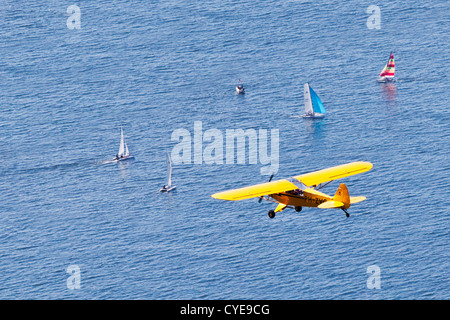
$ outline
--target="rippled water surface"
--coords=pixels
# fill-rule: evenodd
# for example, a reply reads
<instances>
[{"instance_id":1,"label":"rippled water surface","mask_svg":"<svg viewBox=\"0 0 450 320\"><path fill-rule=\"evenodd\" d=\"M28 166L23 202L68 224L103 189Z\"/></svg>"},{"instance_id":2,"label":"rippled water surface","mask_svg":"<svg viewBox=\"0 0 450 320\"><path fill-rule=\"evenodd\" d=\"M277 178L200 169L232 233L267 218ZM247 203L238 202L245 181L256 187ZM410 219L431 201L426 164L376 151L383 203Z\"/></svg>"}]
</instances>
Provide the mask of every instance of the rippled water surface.
<instances>
[{"instance_id":1,"label":"rippled water surface","mask_svg":"<svg viewBox=\"0 0 450 320\"><path fill-rule=\"evenodd\" d=\"M449 100L448 1L383 1L376 3L381 9L381 29L367 28L369 2L351 1L334 4L323 1L121 1L80 1L81 29L69 29L66 24L70 2L48 1L42 3L3 0L0 5L0 147L4 154L0 167L0 299L449 299L449 169ZM321 191L333 195L341 181L347 184L351 195L365 195L369 199L350 208L350 219L339 210L304 208L301 214L289 209L269 220L267 213L275 204L254 199L237 202L220 201L210 197L211 193L267 181L268 177L261 174L262 164L185 164L174 164L173 179L178 191L166 195L157 192L166 179L165 153L178 144L170 139L175 130L184 129L194 136L194 124L201 121L203 132L213 128L225 135L226 129L279 129L279 167L275 177L279 179L353 161L371 161L374 166L372 171L331 183ZM308 81L320 96L328 112L325 120L307 121L298 117L303 111L303 84ZM375 80L392 50L396 56L397 82L382 85ZM134 161L104 164L117 153L122 126ZM67 287L68 266L79 266L82 288L71 290ZM380 270L381 289L367 289L368 267L376 264ZM240 78L245 83L246 95L234 95L234 87Z\"/></svg>"}]
</instances>

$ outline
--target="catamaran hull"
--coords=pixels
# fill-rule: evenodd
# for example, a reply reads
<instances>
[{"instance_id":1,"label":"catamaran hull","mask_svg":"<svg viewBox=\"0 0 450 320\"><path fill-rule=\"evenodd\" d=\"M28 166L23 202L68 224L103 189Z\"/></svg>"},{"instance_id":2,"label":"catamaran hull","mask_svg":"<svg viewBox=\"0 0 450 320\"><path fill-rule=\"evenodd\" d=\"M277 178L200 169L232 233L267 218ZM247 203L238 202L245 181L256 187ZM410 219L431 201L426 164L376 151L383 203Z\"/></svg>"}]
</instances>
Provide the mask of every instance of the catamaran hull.
<instances>
[{"instance_id":1,"label":"catamaran hull","mask_svg":"<svg viewBox=\"0 0 450 320\"><path fill-rule=\"evenodd\" d=\"M129 156L125 156L121 158L117 159L113 159L112 162L117 162L127 160L134 158L134 156L130 155Z\"/></svg>"},{"instance_id":2,"label":"catamaran hull","mask_svg":"<svg viewBox=\"0 0 450 320\"><path fill-rule=\"evenodd\" d=\"M384 83L389 82L393 82L394 80L394 78L391 78L381 77L377 79L377 82Z\"/></svg>"},{"instance_id":3,"label":"catamaran hull","mask_svg":"<svg viewBox=\"0 0 450 320\"><path fill-rule=\"evenodd\" d=\"M173 186L169 188L164 188L164 187L159 190L159 192L169 192L177 188L175 187L177 186Z\"/></svg>"},{"instance_id":4,"label":"catamaran hull","mask_svg":"<svg viewBox=\"0 0 450 320\"><path fill-rule=\"evenodd\" d=\"M325 115L323 114L316 114L312 115L304 115L303 118L317 119L321 119L325 117Z\"/></svg>"}]
</instances>

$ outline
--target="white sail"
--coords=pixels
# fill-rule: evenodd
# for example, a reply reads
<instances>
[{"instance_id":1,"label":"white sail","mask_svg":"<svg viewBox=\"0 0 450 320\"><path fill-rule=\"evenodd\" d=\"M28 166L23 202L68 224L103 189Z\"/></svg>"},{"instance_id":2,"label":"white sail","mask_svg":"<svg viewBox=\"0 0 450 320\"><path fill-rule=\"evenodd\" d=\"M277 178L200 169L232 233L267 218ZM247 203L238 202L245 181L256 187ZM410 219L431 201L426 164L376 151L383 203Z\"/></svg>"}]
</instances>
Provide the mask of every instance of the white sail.
<instances>
[{"instance_id":1,"label":"white sail","mask_svg":"<svg viewBox=\"0 0 450 320\"><path fill-rule=\"evenodd\" d=\"M308 115L313 115L314 113L311 97L310 92L309 84L307 83L305 83L304 88L304 97L305 113L308 117Z\"/></svg>"},{"instance_id":2,"label":"white sail","mask_svg":"<svg viewBox=\"0 0 450 320\"><path fill-rule=\"evenodd\" d=\"M129 154L129 152L127 144L125 142L125 156L128 156Z\"/></svg>"},{"instance_id":3,"label":"white sail","mask_svg":"<svg viewBox=\"0 0 450 320\"><path fill-rule=\"evenodd\" d=\"M168 171L168 182L167 187L170 188L172 184L171 176L172 174L172 164L171 160L170 153L167 153L167 157Z\"/></svg>"},{"instance_id":4,"label":"white sail","mask_svg":"<svg viewBox=\"0 0 450 320\"><path fill-rule=\"evenodd\" d=\"M165 185L158 191L163 192L169 192L177 188L175 187L177 186L172 186L172 177L171 179L172 173L172 162L171 157L169 152L167 152L167 160L168 170L167 174L168 174L167 180L168 178L167 185Z\"/></svg>"},{"instance_id":5,"label":"white sail","mask_svg":"<svg viewBox=\"0 0 450 320\"><path fill-rule=\"evenodd\" d=\"M123 155L124 155L124 151L125 147L124 149L125 146L123 132L122 127L121 129L121 138L118 154L119 157Z\"/></svg>"}]
</instances>

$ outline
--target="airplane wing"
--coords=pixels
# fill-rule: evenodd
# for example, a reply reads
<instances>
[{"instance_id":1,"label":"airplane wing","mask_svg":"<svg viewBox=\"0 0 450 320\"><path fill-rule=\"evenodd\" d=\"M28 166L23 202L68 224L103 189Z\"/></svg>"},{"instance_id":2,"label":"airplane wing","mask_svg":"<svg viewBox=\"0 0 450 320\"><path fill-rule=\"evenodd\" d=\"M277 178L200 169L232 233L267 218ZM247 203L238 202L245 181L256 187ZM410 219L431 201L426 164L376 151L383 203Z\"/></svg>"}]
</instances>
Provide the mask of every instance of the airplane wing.
<instances>
[{"instance_id":1,"label":"airplane wing","mask_svg":"<svg viewBox=\"0 0 450 320\"><path fill-rule=\"evenodd\" d=\"M294 190L300 187L285 179L275 181L259 184L242 188L220 192L212 195L212 197L217 199L234 201L252 198ZM316 186L322 183L369 171L374 166L368 162L354 162L321 170L293 177L301 182L308 187ZM310 188L309 192L313 192Z\"/></svg>"},{"instance_id":2,"label":"airplane wing","mask_svg":"<svg viewBox=\"0 0 450 320\"><path fill-rule=\"evenodd\" d=\"M236 201L273 194L293 190L298 189L298 187L292 183L287 180L284 179L260 184L247 187L220 192L212 195L211 197L218 199Z\"/></svg>"},{"instance_id":3,"label":"airplane wing","mask_svg":"<svg viewBox=\"0 0 450 320\"><path fill-rule=\"evenodd\" d=\"M304 184L309 187L318 185L322 183L327 182L362 173L370 170L373 166L370 162L354 162L346 164L337 166L313 172L292 177L300 181Z\"/></svg>"}]
</instances>

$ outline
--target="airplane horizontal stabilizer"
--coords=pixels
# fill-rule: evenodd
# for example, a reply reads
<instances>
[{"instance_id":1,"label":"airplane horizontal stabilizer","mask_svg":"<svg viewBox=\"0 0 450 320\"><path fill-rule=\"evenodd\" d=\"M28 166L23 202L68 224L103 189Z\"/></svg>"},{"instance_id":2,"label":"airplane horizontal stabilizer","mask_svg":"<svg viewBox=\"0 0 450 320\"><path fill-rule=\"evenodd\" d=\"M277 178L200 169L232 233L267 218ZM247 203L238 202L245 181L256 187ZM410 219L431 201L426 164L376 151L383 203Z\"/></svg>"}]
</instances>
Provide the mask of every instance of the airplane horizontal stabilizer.
<instances>
[{"instance_id":1,"label":"airplane horizontal stabilizer","mask_svg":"<svg viewBox=\"0 0 450 320\"><path fill-rule=\"evenodd\" d=\"M324 202L319 205L318 204L318 208L326 209L327 208L340 208L344 206L344 203L339 201L330 200L325 202Z\"/></svg>"},{"instance_id":2,"label":"airplane horizontal stabilizer","mask_svg":"<svg viewBox=\"0 0 450 320\"><path fill-rule=\"evenodd\" d=\"M365 196L356 196L354 197L350 197L350 203L353 204L358 203L367 199L366 198Z\"/></svg>"}]
</instances>

